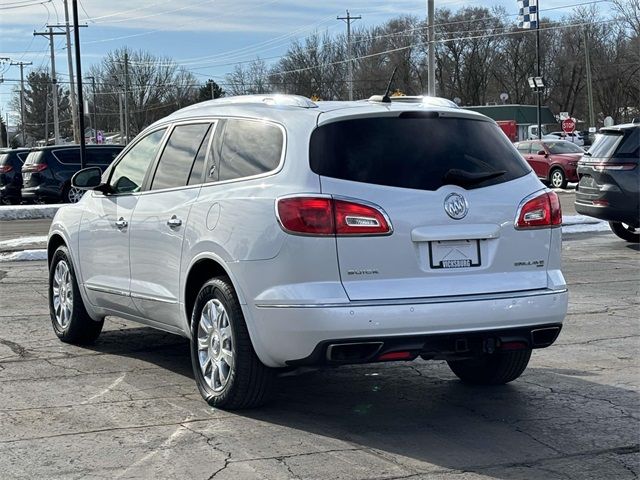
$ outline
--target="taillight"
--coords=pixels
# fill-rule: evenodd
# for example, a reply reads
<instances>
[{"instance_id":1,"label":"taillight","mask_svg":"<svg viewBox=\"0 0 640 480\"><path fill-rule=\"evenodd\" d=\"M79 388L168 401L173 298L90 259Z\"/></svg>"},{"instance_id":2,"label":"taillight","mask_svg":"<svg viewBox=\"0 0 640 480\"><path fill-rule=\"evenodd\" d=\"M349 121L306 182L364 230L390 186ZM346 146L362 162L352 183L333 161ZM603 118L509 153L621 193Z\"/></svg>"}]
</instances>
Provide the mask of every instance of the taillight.
<instances>
[{"instance_id":1,"label":"taillight","mask_svg":"<svg viewBox=\"0 0 640 480\"><path fill-rule=\"evenodd\" d=\"M607 170L613 170L617 171L624 170L632 170L636 167L636 163L597 163L595 164L588 164L595 170L601 172Z\"/></svg>"},{"instance_id":2,"label":"taillight","mask_svg":"<svg viewBox=\"0 0 640 480\"><path fill-rule=\"evenodd\" d=\"M0 173L8 173L12 171L13 169L11 165L0 165Z\"/></svg>"},{"instance_id":3,"label":"taillight","mask_svg":"<svg viewBox=\"0 0 640 480\"><path fill-rule=\"evenodd\" d=\"M278 199L277 206L278 218L284 230L296 234L325 236L384 235L391 233L391 227L382 211L374 206L346 200L327 197L313 197L297 196Z\"/></svg>"},{"instance_id":4,"label":"taillight","mask_svg":"<svg viewBox=\"0 0 640 480\"><path fill-rule=\"evenodd\" d=\"M40 172L46 169L47 169L47 164L43 163L39 163L35 164L27 164L23 166L22 171L25 172Z\"/></svg>"},{"instance_id":5,"label":"taillight","mask_svg":"<svg viewBox=\"0 0 640 480\"><path fill-rule=\"evenodd\" d=\"M515 225L517 229L540 228L558 226L562 225L562 214L559 199L555 192L545 192L527 201L519 208L518 218Z\"/></svg>"}]
</instances>

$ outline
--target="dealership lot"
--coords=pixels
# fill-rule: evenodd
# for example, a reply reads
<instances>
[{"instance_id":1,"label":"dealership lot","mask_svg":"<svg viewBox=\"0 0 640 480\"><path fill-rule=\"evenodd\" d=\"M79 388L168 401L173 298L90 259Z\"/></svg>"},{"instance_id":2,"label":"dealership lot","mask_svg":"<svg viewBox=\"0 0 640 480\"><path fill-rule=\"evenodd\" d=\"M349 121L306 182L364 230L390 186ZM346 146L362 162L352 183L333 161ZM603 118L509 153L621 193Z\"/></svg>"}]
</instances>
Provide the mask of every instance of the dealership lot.
<instances>
[{"instance_id":1,"label":"dealership lot","mask_svg":"<svg viewBox=\"0 0 640 480\"><path fill-rule=\"evenodd\" d=\"M279 379L276 398L268 407L253 411L227 412L209 408L200 396L193 381L187 340L110 317L97 344L86 349L60 343L50 328L46 298L46 262L0 263L0 470L3 478L334 478L357 479L390 478L476 478L636 478L640 472L639 315L640 259L637 248L608 233L571 235L564 242L564 270L570 286L570 311L558 343L548 349L535 351L530 366L520 379L505 387L475 388L462 385L442 362L417 362L345 367L329 371L302 371Z\"/></svg>"}]
</instances>

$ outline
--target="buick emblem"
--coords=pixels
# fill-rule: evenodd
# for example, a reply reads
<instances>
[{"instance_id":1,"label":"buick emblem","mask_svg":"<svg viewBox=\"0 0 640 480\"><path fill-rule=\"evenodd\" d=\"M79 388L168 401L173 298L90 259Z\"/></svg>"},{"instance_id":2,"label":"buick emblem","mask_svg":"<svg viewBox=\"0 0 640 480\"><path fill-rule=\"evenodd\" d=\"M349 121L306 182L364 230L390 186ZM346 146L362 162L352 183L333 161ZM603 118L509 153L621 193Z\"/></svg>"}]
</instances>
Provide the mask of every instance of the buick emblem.
<instances>
[{"instance_id":1,"label":"buick emblem","mask_svg":"<svg viewBox=\"0 0 640 480\"><path fill-rule=\"evenodd\" d=\"M447 214L453 219L459 220L465 217L468 212L468 204L466 200L462 195L455 193L451 193L444 199L444 209Z\"/></svg>"}]
</instances>

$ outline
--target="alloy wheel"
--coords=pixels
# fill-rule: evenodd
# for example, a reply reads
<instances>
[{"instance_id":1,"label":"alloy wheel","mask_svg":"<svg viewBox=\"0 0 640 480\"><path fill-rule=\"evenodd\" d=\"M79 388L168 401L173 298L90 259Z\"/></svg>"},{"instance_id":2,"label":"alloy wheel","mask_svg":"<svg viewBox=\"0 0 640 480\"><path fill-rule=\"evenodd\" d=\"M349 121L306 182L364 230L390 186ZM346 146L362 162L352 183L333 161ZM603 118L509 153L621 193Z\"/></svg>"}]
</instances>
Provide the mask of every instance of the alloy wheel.
<instances>
[{"instance_id":1,"label":"alloy wheel","mask_svg":"<svg viewBox=\"0 0 640 480\"><path fill-rule=\"evenodd\" d=\"M197 338L198 358L201 372L207 385L215 392L221 392L227 384L233 370L235 360L233 334L226 309L218 299L211 299L205 305L201 313L198 327Z\"/></svg>"},{"instance_id":2,"label":"alloy wheel","mask_svg":"<svg viewBox=\"0 0 640 480\"><path fill-rule=\"evenodd\" d=\"M75 203L79 202L82 197L84 193L85 192L75 187L71 187L68 192L67 197L69 203Z\"/></svg>"},{"instance_id":3,"label":"alloy wheel","mask_svg":"<svg viewBox=\"0 0 640 480\"><path fill-rule=\"evenodd\" d=\"M71 276L68 264L65 260L60 260L56 266L53 278L52 292L55 317L57 323L62 329L66 328L70 321L73 308L73 288Z\"/></svg>"},{"instance_id":4,"label":"alloy wheel","mask_svg":"<svg viewBox=\"0 0 640 480\"><path fill-rule=\"evenodd\" d=\"M554 188L561 188L564 182L564 176L560 170L556 170L552 173L551 178L551 183Z\"/></svg>"}]
</instances>

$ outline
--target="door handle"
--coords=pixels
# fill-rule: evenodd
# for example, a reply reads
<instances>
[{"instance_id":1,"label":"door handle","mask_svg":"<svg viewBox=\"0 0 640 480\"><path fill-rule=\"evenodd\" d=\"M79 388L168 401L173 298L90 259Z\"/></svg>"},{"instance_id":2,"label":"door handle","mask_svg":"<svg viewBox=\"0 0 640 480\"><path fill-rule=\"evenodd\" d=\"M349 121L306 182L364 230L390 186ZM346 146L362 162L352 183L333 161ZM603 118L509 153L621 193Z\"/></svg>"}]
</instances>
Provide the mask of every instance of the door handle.
<instances>
[{"instance_id":1,"label":"door handle","mask_svg":"<svg viewBox=\"0 0 640 480\"><path fill-rule=\"evenodd\" d=\"M174 215L167 221L167 225L171 228L176 228L181 226L182 224L182 220L176 217L178 216Z\"/></svg>"},{"instance_id":2,"label":"door handle","mask_svg":"<svg viewBox=\"0 0 640 480\"><path fill-rule=\"evenodd\" d=\"M128 225L128 222L122 217L120 217L115 223L116 227L120 230L126 229Z\"/></svg>"}]
</instances>

